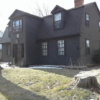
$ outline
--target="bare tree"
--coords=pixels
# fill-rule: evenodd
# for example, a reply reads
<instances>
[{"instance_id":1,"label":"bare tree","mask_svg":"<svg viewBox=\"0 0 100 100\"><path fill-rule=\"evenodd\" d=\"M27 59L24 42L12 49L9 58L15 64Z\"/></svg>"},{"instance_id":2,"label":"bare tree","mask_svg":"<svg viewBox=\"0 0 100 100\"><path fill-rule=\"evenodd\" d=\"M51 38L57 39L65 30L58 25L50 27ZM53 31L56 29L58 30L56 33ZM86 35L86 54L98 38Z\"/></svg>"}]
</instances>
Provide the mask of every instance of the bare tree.
<instances>
[{"instance_id":1,"label":"bare tree","mask_svg":"<svg viewBox=\"0 0 100 100\"><path fill-rule=\"evenodd\" d=\"M41 6L36 2L36 4L35 2L36 6L33 10L31 7L29 7L34 15L36 15L42 17L49 15L50 15L50 12L49 7L44 4Z\"/></svg>"}]
</instances>

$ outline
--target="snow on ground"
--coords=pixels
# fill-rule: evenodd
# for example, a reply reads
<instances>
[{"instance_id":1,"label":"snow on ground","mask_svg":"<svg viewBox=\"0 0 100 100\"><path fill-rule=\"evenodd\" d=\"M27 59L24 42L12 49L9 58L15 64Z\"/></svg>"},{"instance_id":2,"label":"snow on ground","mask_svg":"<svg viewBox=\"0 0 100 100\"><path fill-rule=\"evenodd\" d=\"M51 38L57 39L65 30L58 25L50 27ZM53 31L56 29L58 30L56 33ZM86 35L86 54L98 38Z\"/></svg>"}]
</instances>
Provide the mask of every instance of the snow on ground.
<instances>
[{"instance_id":1,"label":"snow on ground","mask_svg":"<svg viewBox=\"0 0 100 100\"><path fill-rule=\"evenodd\" d=\"M0 63L0 66L3 68L9 68L7 69L11 68L8 64L7 62L2 63L4 62Z\"/></svg>"},{"instance_id":2,"label":"snow on ground","mask_svg":"<svg viewBox=\"0 0 100 100\"><path fill-rule=\"evenodd\" d=\"M58 67L60 66L54 65L40 65L36 66L29 67L27 68L39 69L39 68L42 69L63 69Z\"/></svg>"},{"instance_id":3,"label":"snow on ground","mask_svg":"<svg viewBox=\"0 0 100 100\"><path fill-rule=\"evenodd\" d=\"M38 68L43 69L63 69L56 65L38 65L36 66L32 65L29 67L27 68L36 69L40 69ZM0 65L2 68L8 68L6 69L12 68L14 67L15 68L20 66L14 66L16 65L9 66L10 63L6 62L1 62Z\"/></svg>"}]
</instances>

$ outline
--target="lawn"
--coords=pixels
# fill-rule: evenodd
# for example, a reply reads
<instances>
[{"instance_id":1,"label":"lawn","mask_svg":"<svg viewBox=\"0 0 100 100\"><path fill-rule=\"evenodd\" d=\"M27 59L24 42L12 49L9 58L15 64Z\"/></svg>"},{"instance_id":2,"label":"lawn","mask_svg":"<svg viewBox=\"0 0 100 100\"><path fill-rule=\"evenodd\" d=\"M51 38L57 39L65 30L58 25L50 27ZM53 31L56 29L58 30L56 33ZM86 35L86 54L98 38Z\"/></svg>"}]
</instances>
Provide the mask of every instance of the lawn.
<instances>
[{"instance_id":1,"label":"lawn","mask_svg":"<svg viewBox=\"0 0 100 100\"><path fill-rule=\"evenodd\" d=\"M35 70L37 69L18 68L13 68L15 69L4 69L0 71L0 100L86 100L86 99L89 95L91 93L90 91L85 89L77 88L74 90L66 90L66 89L72 80L74 75L75 75L80 71L75 70L61 69L41 69Z\"/></svg>"}]
</instances>

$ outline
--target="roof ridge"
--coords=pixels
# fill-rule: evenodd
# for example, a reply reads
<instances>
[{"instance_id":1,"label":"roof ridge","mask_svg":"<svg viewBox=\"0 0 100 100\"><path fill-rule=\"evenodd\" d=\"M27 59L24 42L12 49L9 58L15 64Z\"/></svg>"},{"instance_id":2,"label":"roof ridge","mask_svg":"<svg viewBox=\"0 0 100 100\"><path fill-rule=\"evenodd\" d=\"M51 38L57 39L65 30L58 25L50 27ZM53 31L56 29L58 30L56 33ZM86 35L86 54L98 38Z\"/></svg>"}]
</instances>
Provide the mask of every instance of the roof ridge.
<instances>
[{"instance_id":1,"label":"roof ridge","mask_svg":"<svg viewBox=\"0 0 100 100\"><path fill-rule=\"evenodd\" d=\"M42 17L37 16L27 12L17 9L16 8L9 18L9 20L11 16L17 11L21 12L25 14L27 14L37 18L42 19Z\"/></svg>"}]
</instances>

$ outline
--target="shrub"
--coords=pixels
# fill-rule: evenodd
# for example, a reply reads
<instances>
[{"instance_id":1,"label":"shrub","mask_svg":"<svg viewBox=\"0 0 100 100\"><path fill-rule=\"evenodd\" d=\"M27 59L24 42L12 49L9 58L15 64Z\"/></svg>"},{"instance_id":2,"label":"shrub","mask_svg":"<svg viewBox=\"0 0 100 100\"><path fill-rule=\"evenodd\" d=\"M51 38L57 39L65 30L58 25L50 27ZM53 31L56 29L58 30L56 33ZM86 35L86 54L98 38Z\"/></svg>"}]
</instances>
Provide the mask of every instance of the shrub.
<instances>
[{"instance_id":1,"label":"shrub","mask_svg":"<svg viewBox=\"0 0 100 100\"><path fill-rule=\"evenodd\" d=\"M100 51L95 55L94 55L93 59L94 63L99 64L100 64Z\"/></svg>"}]
</instances>

